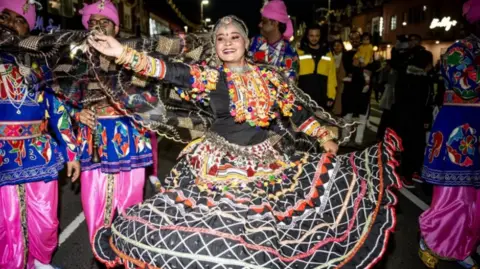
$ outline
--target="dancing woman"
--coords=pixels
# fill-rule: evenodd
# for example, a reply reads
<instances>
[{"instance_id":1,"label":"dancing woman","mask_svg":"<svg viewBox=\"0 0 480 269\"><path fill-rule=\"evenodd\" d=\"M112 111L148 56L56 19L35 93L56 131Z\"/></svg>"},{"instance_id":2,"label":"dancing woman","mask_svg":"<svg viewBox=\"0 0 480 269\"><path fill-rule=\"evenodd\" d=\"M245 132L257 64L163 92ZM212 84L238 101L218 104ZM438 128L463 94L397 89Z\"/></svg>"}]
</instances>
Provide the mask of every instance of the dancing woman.
<instances>
[{"instance_id":1,"label":"dancing woman","mask_svg":"<svg viewBox=\"0 0 480 269\"><path fill-rule=\"evenodd\" d=\"M174 63L151 57L122 45L112 37L96 34L88 39L89 44L103 54L116 59L116 63L142 76L156 79L157 83L167 82L178 86L182 98L200 103L208 103L213 112L214 122L206 135L192 142L181 152L178 162L164 181L160 192L150 199L119 214L112 226L97 230L94 245L97 258L112 268L121 263L127 267L172 268L369 268L378 261L384 252L389 233L395 227L395 197L387 188L400 186L394 168L393 152L400 150L400 142L393 133L387 132L386 141L363 151L342 156L335 156L338 148L335 136L317 121L308 105L276 72L249 63L244 55L248 47L247 28L241 20L233 16L221 18L214 28L212 36L219 65L214 68L204 65ZM297 131L316 138L326 153L312 154L303 152L289 153L281 150L268 136L274 118L288 118Z\"/></svg>"}]
</instances>

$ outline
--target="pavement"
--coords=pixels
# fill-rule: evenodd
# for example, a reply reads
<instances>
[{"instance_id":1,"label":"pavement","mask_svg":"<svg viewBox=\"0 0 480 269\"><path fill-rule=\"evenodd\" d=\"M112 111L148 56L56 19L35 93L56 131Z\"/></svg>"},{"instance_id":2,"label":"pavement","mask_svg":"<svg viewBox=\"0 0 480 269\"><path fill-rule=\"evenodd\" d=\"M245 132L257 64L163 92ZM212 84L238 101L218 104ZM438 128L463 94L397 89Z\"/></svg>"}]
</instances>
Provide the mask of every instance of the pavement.
<instances>
[{"instance_id":1,"label":"pavement","mask_svg":"<svg viewBox=\"0 0 480 269\"><path fill-rule=\"evenodd\" d=\"M397 213L397 227L391 238L385 255L381 262L375 266L375 269L426 269L417 256L419 233L418 217L430 204L429 187L417 185L415 189L411 190L404 189L397 193L398 200ZM63 179L61 183L59 218L60 218L60 234L59 247L53 258L52 264L65 269L91 269L104 268L95 261L91 252L88 237L87 228L81 206L78 183L73 184ZM166 175L173 166L177 156L183 146L164 139L159 142L159 175ZM369 126L365 136L365 144L375 143L375 133L382 114L375 102L372 107ZM461 269L462 267L453 262L441 262L438 269ZM151 197L154 192L151 184L147 183L145 190L145 197ZM347 152L354 149L343 148L341 152Z\"/></svg>"}]
</instances>

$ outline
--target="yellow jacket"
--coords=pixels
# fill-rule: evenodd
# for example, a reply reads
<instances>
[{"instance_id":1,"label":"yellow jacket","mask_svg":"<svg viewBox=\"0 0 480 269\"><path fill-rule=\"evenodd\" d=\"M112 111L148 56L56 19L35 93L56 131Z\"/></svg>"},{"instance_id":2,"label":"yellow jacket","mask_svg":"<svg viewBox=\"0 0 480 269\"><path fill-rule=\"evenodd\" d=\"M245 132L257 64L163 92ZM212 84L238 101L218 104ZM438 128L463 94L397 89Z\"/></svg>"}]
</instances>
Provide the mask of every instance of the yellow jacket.
<instances>
[{"instance_id":1,"label":"yellow jacket","mask_svg":"<svg viewBox=\"0 0 480 269\"><path fill-rule=\"evenodd\" d=\"M314 73L318 75L325 76L326 80L326 85L307 85L308 88L316 87L320 87L317 91L325 91L328 98L334 100L336 96L336 89L337 85L335 60L333 54L329 52L322 56L315 69L315 61L312 55L308 54L304 51L298 50L300 70L299 71L299 81L300 83L303 77L313 75ZM326 87L326 90L321 88ZM308 92L305 88L304 91Z\"/></svg>"}]
</instances>

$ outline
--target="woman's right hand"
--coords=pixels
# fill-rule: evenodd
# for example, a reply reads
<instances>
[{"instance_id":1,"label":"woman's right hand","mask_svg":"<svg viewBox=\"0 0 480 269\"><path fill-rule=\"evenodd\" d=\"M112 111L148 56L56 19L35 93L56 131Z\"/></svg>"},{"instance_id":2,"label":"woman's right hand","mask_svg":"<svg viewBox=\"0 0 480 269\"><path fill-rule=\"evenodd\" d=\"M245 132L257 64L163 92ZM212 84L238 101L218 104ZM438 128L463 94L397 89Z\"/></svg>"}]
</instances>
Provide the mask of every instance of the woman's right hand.
<instances>
[{"instance_id":1,"label":"woman's right hand","mask_svg":"<svg viewBox=\"0 0 480 269\"><path fill-rule=\"evenodd\" d=\"M92 111L88 109L83 109L80 113L80 122L85 125L92 129L95 129L96 125L96 120L95 113Z\"/></svg>"},{"instance_id":2,"label":"woman's right hand","mask_svg":"<svg viewBox=\"0 0 480 269\"><path fill-rule=\"evenodd\" d=\"M87 40L91 47L95 48L96 50L105 55L108 56L116 58L120 57L123 51L124 47L113 37L109 36L99 33L96 33L90 36L89 35L88 40Z\"/></svg>"}]
</instances>

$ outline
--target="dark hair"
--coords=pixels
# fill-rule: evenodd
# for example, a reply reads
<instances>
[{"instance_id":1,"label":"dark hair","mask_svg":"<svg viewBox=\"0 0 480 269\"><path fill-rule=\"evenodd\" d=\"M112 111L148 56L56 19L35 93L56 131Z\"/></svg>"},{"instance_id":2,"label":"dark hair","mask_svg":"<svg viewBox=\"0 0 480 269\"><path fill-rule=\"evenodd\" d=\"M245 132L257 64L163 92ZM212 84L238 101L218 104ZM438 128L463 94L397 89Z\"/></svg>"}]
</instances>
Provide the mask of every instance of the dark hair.
<instances>
[{"instance_id":1,"label":"dark hair","mask_svg":"<svg viewBox=\"0 0 480 269\"><path fill-rule=\"evenodd\" d=\"M419 41L422 41L422 37L420 35L416 34L411 34L408 36L408 40L411 41L412 39L413 38L414 38Z\"/></svg>"},{"instance_id":2,"label":"dark hair","mask_svg":"<svg viewBox=\"0 0 480 269\"><path fill-rule=\"evenodd\" d=\"M306 29L304 33L303 39L302 40L306 42L308 42L308 36L310 31L313 30L319 30L320 32L320 43L324 43L323 42L325 38L323 34L323 30L321 26L317 24L312 24L314 25L309 25Z\"/></svg>"},{"instance_id":3,"label":"dark hair","mask_svg":"<svg viewBox=\"0 0 480 269\"><path fill-rule=\"evenodd\" d=\"M409 65L412 65L418 67L422 69L425 69L429 64L433 65L433 57L432 53L426 50L421 50L417 52L416 52L414 56L415 57L412 57L409 63Z\"/></svg>"},{"instance_id":4,"label":"dark hair","mask_svg":"<svg viewBox=\"0 0 480 269\"><path fill-rule=\"evenodd\" d=\"M279 22L278 23L278 28L280 32L282 35L286 32L287 26L287 24Z\"/></svg>"},{"instance_id":5,"label":"dark hair","mask_svg":"<svg viewBox=\"0 0 480 269\"><path fill-rule=\"evenodd\" d=\"M332 52L336 43L337 43L341 44L342 48L342 51L346 51L345 47L343 43L342 39L337 39L333 41L332 44Z\"/></svg>"},{"instance_id":6,"label":"dark hair","mask_svg":"<svg viewBox=\"0 0 480 269\"><path fill-rule=\"evenodd\" d=\"M368 37L371 42L372 40L372 35L370 33L366 32L361 35L361 40L363 40L363 39Z\"/></svg>"},{"instance_id":7,"label":"dark hair","mask_svg":"<svg viewBox=\"0 0 480 269\"><path fill-rule=\"evenodd\" d=\"M319 30L320 32L320 38L319 43L321 47L327 46L326 45L328 36L325 34L323 34L327 31L323 27L315 23L308 25L301 40L300 49L305 50L306 46L307 48L309 43L308 36L310 31L313 30Z\"/></svg>"}]
</instances>

